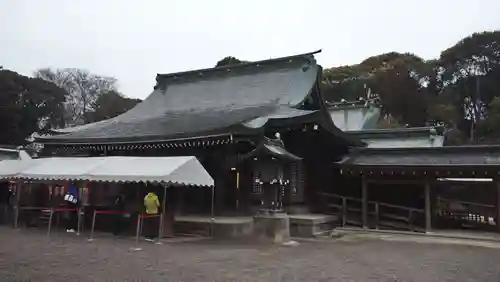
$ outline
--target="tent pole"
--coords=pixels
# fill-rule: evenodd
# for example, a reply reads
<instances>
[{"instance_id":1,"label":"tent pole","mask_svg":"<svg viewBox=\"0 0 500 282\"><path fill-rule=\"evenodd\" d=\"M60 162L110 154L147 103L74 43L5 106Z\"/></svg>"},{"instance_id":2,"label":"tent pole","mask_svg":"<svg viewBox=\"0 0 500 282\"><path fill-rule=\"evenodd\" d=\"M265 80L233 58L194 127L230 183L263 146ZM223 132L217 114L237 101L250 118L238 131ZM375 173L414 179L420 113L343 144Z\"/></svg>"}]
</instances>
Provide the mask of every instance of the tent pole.
<instances>
[{"instance_id":1,"label":"tent pole","mask_svg":"<svg viewBox=\"0 0 500 282\"><path fill-rule=\"evenodd\" d=\"M215 212L214 207L215 195L214 191L215 189L215 185L212 185L211 190L212 197L211 198L211 221L210 232L210 236L213 237L214 231L214 219L215 221L214 214Z\"/></svg>"},{"instance_id":2,"label":"tent pole","mask_svg":"<svg viewBox=\"0 0 500 282\"><path fill-rule=\"evenodd\" d=\"M81 224L81 209L82 208L78 207L76 213L77 211L77 231L76 235L80 236Z\"/></svg>"},{"instance_id":3,"label":"tent pole","mask_svg":"<svg viewBox=\"0 0 500 282\"><path fill-rule=\"evenodd\" d=\"M93 241L93 237L95 225L96 217L96 210L94 210L92 220L91 230L90 233L90 237L88 241Z\"/></svg>"},{"instance_id":4,"label":"tent pole","mask_svg":"<svg viewBox=\"0 0 500 282\"><path fill-rule=\"evenodd\" d=\"M49 218L48 227L47 236L50 236L51 232L51 228L54 212L53 208L50 209L50 214Z\"/></svg>"},{"instance_id":5,"label":"tent pole","mask_svg":"<svg viewBox=\"0 0 500 282\"><path fill-rule=\"evenodd\" d=\"M142 212L139 212L138 214L137 221L135 241L135 247L130 250L137 251L139 251L143 249L139 247L139 239L141 231L141 222Z\"/></svg>"}]
</instances>

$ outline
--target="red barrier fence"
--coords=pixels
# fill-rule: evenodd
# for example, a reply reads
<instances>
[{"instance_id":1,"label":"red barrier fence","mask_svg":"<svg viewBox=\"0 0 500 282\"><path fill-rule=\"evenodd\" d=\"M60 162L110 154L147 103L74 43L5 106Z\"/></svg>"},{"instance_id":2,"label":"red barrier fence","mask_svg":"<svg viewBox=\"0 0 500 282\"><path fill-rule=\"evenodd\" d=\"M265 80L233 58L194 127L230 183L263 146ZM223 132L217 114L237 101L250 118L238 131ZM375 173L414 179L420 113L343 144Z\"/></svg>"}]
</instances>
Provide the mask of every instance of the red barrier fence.
<instances>
[{"instance_id":1,"label":"red barrier fence","mask_svg":"<svg viewBox=\"0 0 500 282\"><path fill-rule=\"evenodd\" d=\"M52 208L50 207L39 207L31 206L27 206L21 207L20 205L19 209L22 210L40 210L40 211L45 210L49 210Z\"/></svg>"},{"instance_id":2,"label":"red barrier fence","mask_svg":"<svg viewBox=\"0 0 500 282\"><path fill-rule=\"evenodd\" d=\"M42 207L30 206L26 206L22 207L20 206L19 205L18 210L31 211L48 211L49 213L49 217L47 235L50 236L52 227L53 214L56 212L77 212L77 235L81 234L80 233L80 208L76 208L54 207ZM14 224L15 228L17 228L18 222L19 213L20 212L16 211Z\"/></svg>"},{"instance_id":3,"label":"red barrier fence","mask_svg":"<svg viewBox=\"0 0 500 282\"><path fill-rule=\"evenodd\" d=\"M63 212L77 212L77 235L81 234L80 233L81 227L81 208L52 207L31 207L28 206L24 207L19 207L19 210L27 210L46 211L50 212L49 217L48 225L47 236L50 236L52 229L52 224L54 213ZM159 214L155 214L151 215L147 214L142 214L138 215L137 219L136 236L135 235L136 247L132 250L142 250L138 246L140 236L142 232L143 224L144 219L158 218L159 216L160 221L157 239L158 245L162 236L163 230L163 213ZM94 210L92 220L92 224L90 234L89 241L93 240L96 218L97 214L106 215L129 215L133 214L129 212L124 212L104 210ZM15 220L15 224L17 227L18 214L17 212Z\"/></svg>"},{"instance_id":4,"label":"red barrier fence","mask_svg":"<svg viewBox=\"0 0 500 282\"><path fill-rule=\"evenodd\" d=\"M54 212L75 212L79 210L79 208L52 208L50 209Z\"/></svg>"},{"instance_id":5,"label":"red barrier fence","mask_svg":"<svg viewBox=\"0 0 500 282\"><path fill-rule=\"evenodd\" d=\"M50 211L51 207L32 206L15 206L14 209L14 228L17 229L18 225L20 211L39 211L41 212L46 211L46 212Z\"/></svg>"},{"instance_id":6,"label":"red barrier fence","mask_svg":"<svg viewBox=\"0 0 500 282\"><path fill-rule=\"evenodd\" d=\"M50 213L48 227L47 235L50 236L52 223L53 215L56 212L76 212L77 214L77 235L80 235L81 219L81 215L80 208L66 208L62 207L60 208L50 208Z\"/></svg>"},{"instance_id":7,"label":"red barrier fence","mask_svg":"<svg viewBox=\"0 0 500 282\"><path fill-rule=\"evenodd\" d=\"M139 243L140 234L142 233L143 221L145 219L155 218L160 217L161 221L163 218L163 214L145 215L141 214L137 216L136 229L136 235L135 237L136 247L132 248L134 250L142 250L138 247ZM92 221L92 225L90 235L88 241L93 241L94 237L94 233L96 218L97 214L106 215L131 215L131 213L127 212L112 211L104 210L94 210ZM160 220L158 239L157 243L161 242L160 241L162 231L161 230L163 225Z\"/></svg>"},{"instance_id":8,"label":"red barrier fence","mask_svg":"<svg viewBox=\"0 0 500 282\"><path fill-rule=\"evenodd\" d=\"M137 220L136 237L135 239L136 243L136 247L131 249L137 251L142 249L138 246L139 244L139 239L142 232L143 222L144 218L145 219L160 217L159 231L158 233L157 240L156 244L161 244L160 240L162 235L162 231L163 223L162 224L163 218L163 213L159 214L149 215L142 215L144 214L139 215Z\"/></svg>"},{"instance_id":9,"label":"red barrier fence","mask_svg":"<svg viewBox=\"0 0 500 282\"><path fill-rule=\"evenodd\" d=\"M131 215L131 213L127 212L112 211L106 210L94 210L92 221L90 236L88 240L89 241L93 241L94 230L95 228L96 215L100 214L105 215Z\"/></svg>"},{"instance_id":10,"label":"red barrier fence","mask_svg":"<svg viewBox=\"0 0 500 282\"><path fill-rule=\"evenodd\" d=\"M154 215L141 215L141 218L144 219L152 218L161 217L161 214L156 214Z\"/></svg>"},{"instance_id":11,"label":"red barrier fence","mask_svg":"<svg viewBox=\"0 0 500 282\"><path fill-rule=\"evenodd\" d=\"M94 211L96 214L100 214L117 215L129 215L132 213L124 212L113 211L101 210L96 210Z\"/></svg>"}]
</instances>

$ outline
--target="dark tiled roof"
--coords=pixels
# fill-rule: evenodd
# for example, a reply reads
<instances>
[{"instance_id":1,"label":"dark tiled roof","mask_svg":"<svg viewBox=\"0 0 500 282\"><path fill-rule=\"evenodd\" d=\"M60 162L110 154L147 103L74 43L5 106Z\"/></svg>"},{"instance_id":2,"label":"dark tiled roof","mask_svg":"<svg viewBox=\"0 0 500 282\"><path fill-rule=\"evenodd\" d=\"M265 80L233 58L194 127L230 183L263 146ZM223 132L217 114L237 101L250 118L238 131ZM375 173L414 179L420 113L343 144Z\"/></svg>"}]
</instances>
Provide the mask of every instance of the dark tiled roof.
<instances>
[{"instance_id":1,"label":"dark tiled roof","mask_svg":"<svg viewBox=\"0 0 500 282\"><path fill-rule=\"evenodd\" d=\"M262 129L266 121L311 116L315 111L296 110L307 97L314 86L321 68L316 64L312 53L302 55L233 66L226 68L218 68L157 76L157 86L148 98L129 111L112 119L59 131L59 135L39 137L38 141L44 143L77 144L94 144L120 142L138 142L142 140L165 140L177 138L196 137L203 135L227 133L244 133Z\"/></svg>"},{"instance_id":2,"label":"dark tiled roof","mask_svg":"<svg viewBox=\"0 0 500 282\"><path fill-rule=\"evenodd\" d=\"M294 161L298 161L302 159L286 150L282 141L280 140L272 139L265 137L257 147L253 151L246 155L242 157L242 159L261 156L270 156L282 160Z\"/></svg>"},{"instance_id":3,"label":"dark tiled roof","mask_svg":"<svg viewBox=\"0 0 500 282\"><path fill-rule=\"evenodd\" d=\"M455 147L416 148L407 148L367 149L363 149L355 151L338 163L347 166L372 167L452 167L460 166L463 167L472 167L487 166L491 167L500 166L500 146L459 146Z\"/></svg>"},{"instance_id":4,"label":"dark tiled roof","mask_svg":"<svg viewBox=\"0 0 500 282\"><path fill-rule=\"evenodd\" d=\"M271 145L264 145L265 151L270 155L282 160L287 160L298 161L303 159L287 151L284 147Z\"/></svg>"}]
</instances>

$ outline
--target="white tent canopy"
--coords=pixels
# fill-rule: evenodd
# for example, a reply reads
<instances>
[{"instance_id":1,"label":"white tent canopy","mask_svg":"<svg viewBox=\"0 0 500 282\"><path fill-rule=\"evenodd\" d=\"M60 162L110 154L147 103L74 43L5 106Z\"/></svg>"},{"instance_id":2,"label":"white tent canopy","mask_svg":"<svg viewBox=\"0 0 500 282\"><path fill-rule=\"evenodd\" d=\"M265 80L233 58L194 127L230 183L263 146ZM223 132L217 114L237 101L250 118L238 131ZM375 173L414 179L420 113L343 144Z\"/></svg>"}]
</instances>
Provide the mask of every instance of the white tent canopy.
<instances>
[{"instance_id":1,"label":"white tent canopy","mask_svg":"<svg viewBox=\"0 0 500 282\"><path fill-rule=\"evenodd\" d=\"M116 181L118 178L125 182L139 181L180 183L204 186L209 186L213 185L213 180L203 167L195 157L172 157L168 158L156 157L130 157L125 160L120 157L109 157L104 164L89 172L89 179L96 181Z\"/></svg>"},{"instance_id":2,"label":"white tent canopy","mask_svg":"<svg viewBox=\"0 0 500 282\"><path fill-rule=\"evenodd\" d=\"M0 178L13 178L17 176L23 169L27 168L31 165L32 165L31 161L25 160L27 161L15 160L2 160L4 161L0 161Z\"/></svg>"},{"instance_id":3,"label":"white tent canopy","mask_svg":"<svg viewBox=\"0 0 500 282\"><path fill-rule=\"evenodd\" d=\"M99 157L77 158L46 158L26 160L12 160L0 162L0 178L14 178L36 180L81 180L96 181L119 182L157 182L203 186L213 186L214 182L212 178L195 157L190 156L188 157Z\"/></svg>"},{"instance_id":4,"label":"white tent canopy","mask_svg":"<svg viewBox=\"0 0 500 282\"><path fill-rule=\"evenodd\" d=\"M48 158L34 159L30 161L32 164L18 173L17 178L36 180L90 180L88 177L88 173L94 169L105 163L105 158L98 157L96 158L92 158Z\"/></svg>"}]
</instances>

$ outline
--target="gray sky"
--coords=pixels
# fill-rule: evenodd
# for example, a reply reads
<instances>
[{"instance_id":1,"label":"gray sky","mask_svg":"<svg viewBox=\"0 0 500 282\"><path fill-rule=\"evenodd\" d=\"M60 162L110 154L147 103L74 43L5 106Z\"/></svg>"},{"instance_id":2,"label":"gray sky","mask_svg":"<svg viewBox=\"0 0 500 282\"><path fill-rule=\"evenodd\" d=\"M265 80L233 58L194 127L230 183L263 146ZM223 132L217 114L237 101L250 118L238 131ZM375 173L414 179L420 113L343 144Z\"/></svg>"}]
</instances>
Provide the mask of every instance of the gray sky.
<instances>
[{"instance_id":1,"label":"gray sky","mask_svg":"<svg viewBox=\"0 0 500 282\"><path fill-rule=\"evenodd\" d=\"M229 55L246 60L265 59L324 49L316 58L323 67L329 67L357 63L369 56L391 51L412 52L427 59L439 56L440 51L451 46L467 35L479 31L500 29L500 0L421 0L417 1L391 0L303 0L255 0L249 1L227 0L42 0L0 0L0 65L27 75L42 67L69 67L84 68L96 74L111 76L118 78L120 91L131 97L145 98L152 90L156 73L166 73L213 66L220 59Z\"/></svg>"}]
</instances>

